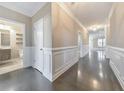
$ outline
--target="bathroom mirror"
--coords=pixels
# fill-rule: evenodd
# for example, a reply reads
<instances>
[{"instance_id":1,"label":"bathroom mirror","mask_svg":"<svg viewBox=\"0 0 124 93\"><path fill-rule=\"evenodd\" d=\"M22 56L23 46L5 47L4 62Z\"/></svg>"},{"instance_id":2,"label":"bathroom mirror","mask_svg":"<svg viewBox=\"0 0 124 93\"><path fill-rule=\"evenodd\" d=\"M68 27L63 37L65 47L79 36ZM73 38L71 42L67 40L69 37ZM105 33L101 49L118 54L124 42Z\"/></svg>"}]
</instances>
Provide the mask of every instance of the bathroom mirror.
<instances>
[{"instance_id":1,"label":"bathroom mirror","mask_svg":"<svg viewBox=\"0 0 124 93\"><path fill-rule=\"evenodd\" d=\"M4 30L0 29L0 39L1 47L10 47L10 31L8 30Z\"/></svg>"}]
</instances>

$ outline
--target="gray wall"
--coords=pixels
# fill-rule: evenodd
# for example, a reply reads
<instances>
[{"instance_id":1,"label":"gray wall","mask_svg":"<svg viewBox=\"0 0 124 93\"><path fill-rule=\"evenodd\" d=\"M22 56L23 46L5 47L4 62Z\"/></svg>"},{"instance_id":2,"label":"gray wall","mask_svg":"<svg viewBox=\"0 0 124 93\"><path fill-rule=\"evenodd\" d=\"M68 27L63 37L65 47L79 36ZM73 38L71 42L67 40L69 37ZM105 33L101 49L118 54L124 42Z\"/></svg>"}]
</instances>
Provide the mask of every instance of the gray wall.
<instances>
[{"instance_id":1,"label":"gray wall","mask_svg":"<svg viewBox=\"0 0 124 93\"><path fill-rule=\"evenodd\" d=\"M51 12L51 3L46 3L46 5L37 12L32 18L32 25L37 21L42 18L44 18L44 47L47 48L51 48L52 46L52 25ZM33 43L35 42L33 41L32 41Z\"/></svg>"}]
</instances>

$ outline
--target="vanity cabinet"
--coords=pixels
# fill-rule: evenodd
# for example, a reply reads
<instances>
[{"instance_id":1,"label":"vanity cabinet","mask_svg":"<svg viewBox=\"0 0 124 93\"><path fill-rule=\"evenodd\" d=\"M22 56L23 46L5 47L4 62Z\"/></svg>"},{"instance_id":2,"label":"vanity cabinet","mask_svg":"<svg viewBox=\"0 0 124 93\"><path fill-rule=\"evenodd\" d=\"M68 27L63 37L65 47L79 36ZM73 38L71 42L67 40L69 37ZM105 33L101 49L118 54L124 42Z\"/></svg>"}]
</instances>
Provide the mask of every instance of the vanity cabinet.
<instances>
[{"instance_id":1,"label":"vanity cabinet","mask_svg":"<svg viewBox=\"0 0 124 93\"><path fill-rule=\"evenodd\" d=\"M0 49L0 61L5 61L11 59L11 49Z\"/></svg>"}]
</instances>

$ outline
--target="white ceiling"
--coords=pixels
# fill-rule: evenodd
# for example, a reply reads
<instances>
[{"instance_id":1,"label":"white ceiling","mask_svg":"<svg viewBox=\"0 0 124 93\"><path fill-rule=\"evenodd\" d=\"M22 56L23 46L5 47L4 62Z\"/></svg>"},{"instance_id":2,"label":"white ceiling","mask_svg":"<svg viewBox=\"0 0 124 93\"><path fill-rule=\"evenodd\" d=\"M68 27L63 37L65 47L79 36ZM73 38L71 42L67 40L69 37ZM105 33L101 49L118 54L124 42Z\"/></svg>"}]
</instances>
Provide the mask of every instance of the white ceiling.
<instances>
[{"instance_id":1,"label":"white ceiling","mask_svg":"<svg viewBox=\"0 0 124 93\"><path fill-rule=\"evenodd\" d=\"M65 3L67 6L79 21L86 27L88 27L92 25L100 24L104 24L111 8L112 4L112 3L105 2L107 3L101 2L100 3L94 2L89 2L91 3L84 2L80 2L78 3ZM32 16L41 8L47 3L43 2L1 2L0 5L4 7L8 8L23 14L31 17Z\"/></svg>"},{"instance_id":2,"label":"white ceiling","mask_svg":"<svg viewBox=\"0 0 124 93\"><path fill-rule=\"evenodd\" d=\"M0 5L7 8L15 11L23 14L31 17L32 16L41 8L47 3L43 2L0 2Z\"/></svg>"},{"instance_id":3,"label":"white ceiling","mask_svg":"<svg viewBox=\"0 0 124 93\"><path fill-rule=\"evenodd\" d=\"M85 2L81 2L79 3L65 3L66 5L71 11L75 16L86 28L91 26L94 25L101 24L105 24L105 22L107 18L109 13L112 6L112 3L106 2L107 3L102 2L98 3L99 2L89 2L91 3Z\"/></svg>"}]
</instances>

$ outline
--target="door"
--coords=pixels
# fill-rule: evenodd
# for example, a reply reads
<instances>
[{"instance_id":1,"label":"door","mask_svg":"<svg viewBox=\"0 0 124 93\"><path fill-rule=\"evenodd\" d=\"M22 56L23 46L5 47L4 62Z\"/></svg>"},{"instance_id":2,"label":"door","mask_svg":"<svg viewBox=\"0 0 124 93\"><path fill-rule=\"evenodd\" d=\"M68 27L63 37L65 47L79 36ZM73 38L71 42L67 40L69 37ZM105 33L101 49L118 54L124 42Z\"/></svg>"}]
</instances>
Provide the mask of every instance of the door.
<instances>
[{"instance_id":1,"label":"door","mask_svg":"<svg viewBox=\"0 0 124 93\"><path fill-rule=\"evenodd\" d=\"M43 28L44 30L43 25L43 18L41 19L34 24L34 37L35 41L34 39L35 45L35 50L34 48L35 52L34 50L35 54L34 52L35 56L34 54L35 59L34 64L34 68L35 68L41 72L43 72Z\"/></svg>"},{"instance_id":2,"label":"door","mask_svg":"<svg viewBox=\"0 0 124 93\"><path fill-rule=\"evenodd\" d=\"M83 57L83 45L82 36L81 32L78 32L78 43L79 53L79 57Z\"/></svg>"}]
</instances>

